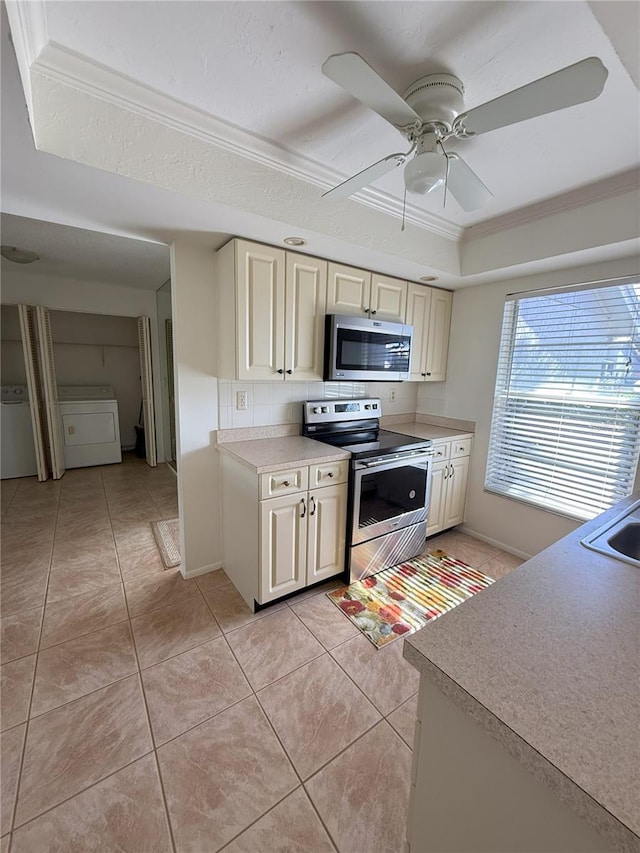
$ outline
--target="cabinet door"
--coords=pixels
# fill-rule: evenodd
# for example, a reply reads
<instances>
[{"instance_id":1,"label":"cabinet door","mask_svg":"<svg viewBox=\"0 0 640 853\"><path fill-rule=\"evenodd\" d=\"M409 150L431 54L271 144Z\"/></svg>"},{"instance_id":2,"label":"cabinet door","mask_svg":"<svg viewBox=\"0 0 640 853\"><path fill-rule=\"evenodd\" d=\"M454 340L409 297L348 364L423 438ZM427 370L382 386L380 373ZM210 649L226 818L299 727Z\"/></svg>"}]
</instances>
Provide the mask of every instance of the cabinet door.
<instances>
[{"instance_id":1,"label":"cabinet door","mask_svg":"<svg viewBox=\"0 0 640 853\"><path fill-rule=\"evenodd\" d=\"M308 492L290 496L285 496L262 501L260 505L260 603L264 603L302 588L306 585L307 528L308 508Z\"/></svg>"},{"instance_id":2,"label":"cabinet door","mask_svg":"<svg viewBox=\"0 0 640 853\"><path fill-rule=\"evenodd\" d=\"M411 354L411 364L410 381L423 381L426 376L426 366L427 340L432 289L424 286L409 282L408 287L406 317L406 323L414 327Z\"/></svg>"},{"instance_id":3,"label":"cabinet door","mask_svg":"<svg viewBox=\"0 0 640 853\"><path fill-rule=\"evenodd\" d=\"M449 463L445 461L433 463L432 471L429 511L427 521L427 537L432 535L444 529L445 505L446 492Z\"/></svg>"},{"instance_id":4,"label":"cabinet door","mask_svg":"<svg viewBox=\"0 0 640 853\"><path fill-rule=\"evenodd\" d=\"M452 299L452 294L447 291L438 290L434 288L432 292L427 343L427 349L425 370L426 374L425 381L443 381L446 377L447 360L448 350Z\"/></svg>"},{"instance_id":5,"label":"cabinet door","mask_svg":"<svg viewBox=\"0 0 640 853\"><path fill-rule=\"evenodd\" d=\"M367 316L370 303L371 273L369 272L329 262L328 267L327 314L340 314L362 316Z\"/></svg>"},{"instance_id":6,"label":"cabinet door","mask_svg":"<svg viewBox=\"0 0 640 853\"><path fill-rule=\"evenodd\" d=\"M448 462L449 474L446 481L447 485L444 513L444 527L449 528L462 522L464 518L464 511L470 459L468 456L454 459Z\"/></svg>"},{"instance_id":7,"label":"cabinet door","mask_svg":"<svg viewBox=\"0 0 640 853\"><path fill-rule=\"evenodd\" d=\"M370 316L379 319L395 322L404 323L406 311L407 291L407 281L382 276L374 273L371 280Z\"/></svg>"},{"instance_id":8,"label":"cabinet door","mask_svg":"<svg viewBox=\"0 0 640 853\"><path fill-rule=\"evenodd\" d=\"M237 379L258 380L273 380L278 378L280 368L284 379L284 310L285 288L285 252L279 249L238 240L236 244L237 349Z\"/></svg>"},{"instance_id":9,"label":"cabinet door","mask_svg":"<svg viewBox=\"0 0 640 853\"><path fill-rule=\"evenodd\" d=\"M309 493L309 514L307 560L307 584L312 584L343 572L345 567L346 508L347 498L347 485L343 484L321 488Z\"/></svg>"},{"instance_id":10,"label":"cabinet door","mask_svg":"<svg viewBox=\"0 0 640 853\"><path fill-rule=\"evenodd\" d=\"M298 254L286 252L285 319L285 377L295 380L323 380L324 318L326 312L327 262L322 260Z\"/></svg>"}]
</instances>

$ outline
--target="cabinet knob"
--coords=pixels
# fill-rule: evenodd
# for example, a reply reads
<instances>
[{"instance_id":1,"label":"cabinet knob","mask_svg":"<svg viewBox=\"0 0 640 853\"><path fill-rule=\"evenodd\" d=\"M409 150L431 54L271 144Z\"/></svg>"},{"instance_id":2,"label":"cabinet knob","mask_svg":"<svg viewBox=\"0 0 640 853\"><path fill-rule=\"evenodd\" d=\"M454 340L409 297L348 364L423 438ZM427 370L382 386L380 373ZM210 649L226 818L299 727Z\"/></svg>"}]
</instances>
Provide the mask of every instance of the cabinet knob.
<instances>
[{"instance_id":1,"label":"cabinet knob","mask_svg":"<svg viewBox=\"0 0 640 853\"><path fill-rule=\"evenodd\" d=\"M327 476L328 478L332 478L334 477L334 473L330 471L331 472L327 472Z\"/></svg>"},{"instance_id":2,"label":"cabinet knob","mask_svg":"<svg viewBox=\"0 0 640 853\"><path fill-rule=\"evenodd\" d=\"M431 372L427 372L426 374L427 376L431 376L432 375Z\"/></svg>"},{"instance_id":3,"label":"cabinet knob","mask_svg":"<svg viewBox=\"0 0 640 853\"><path fill-rule=\"evenodd\" d=\"M277 373L282 375L283 373L284 375L284 369L279 369L278 368Z\"/></svg>"},{"instance_id":4,"label":"cabinet knob","mask_svg":"<svg viewBox=\"0 0 640 853\"><path fill-rule=\"evenodd\" d=\"M286 480L282 482L285 487L289 487L290 486L290 482L289 480Z\"/></svg>"},{"instance_id":5,"label":"cabinet knob","mask_svg":"<svg viewBox=\"0 0 640 853\"><path fill-rule=\"evenodd\" d=\"M370 313L372 315L374 315L378 312L375 310L371 310Z\"/></svg>"},{"instance_id":6,"label":"cabinet knob","mask_svg":"<svg viewBox=\"0 0 640 853\"><path fill-rule=\"evenodd\" d=\"M292 369L288 369L287 371L286 369L286 373L289 375L292 375L293 371Z\"/></svg>"},{"instance_id":7,"label":"cabinet knob","mask_svg":"<svg viewBox=\"0 0 640 853\"><path fill-rule=\"evenodd\" d=\"M425 373L421 373L421 376L425 377L427 374Z\"/></svg>"}]
</instances>

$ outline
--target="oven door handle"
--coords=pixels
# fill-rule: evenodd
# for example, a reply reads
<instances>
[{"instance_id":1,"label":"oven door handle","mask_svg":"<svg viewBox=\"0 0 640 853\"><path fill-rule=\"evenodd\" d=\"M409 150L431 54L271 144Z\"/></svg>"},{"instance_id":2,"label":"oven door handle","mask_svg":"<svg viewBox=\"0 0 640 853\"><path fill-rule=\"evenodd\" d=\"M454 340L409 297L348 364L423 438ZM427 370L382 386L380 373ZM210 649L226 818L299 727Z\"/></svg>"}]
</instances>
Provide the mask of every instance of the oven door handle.
<instances>
[{"instance_id":1,"label":"oven door handle","mask_svg":"<svg viewBox=\"0 0 640 853\"><path fill-rule=\"evenodd\" d=\"M388 459L381 459L371 462L355 462L355 469L365 469L384 466L391 467L398 467L411 462L428 460L432 458L433 453L419 453L421 454L410 455L403 457L399 457Z\"/></svg>"}]
</instances>

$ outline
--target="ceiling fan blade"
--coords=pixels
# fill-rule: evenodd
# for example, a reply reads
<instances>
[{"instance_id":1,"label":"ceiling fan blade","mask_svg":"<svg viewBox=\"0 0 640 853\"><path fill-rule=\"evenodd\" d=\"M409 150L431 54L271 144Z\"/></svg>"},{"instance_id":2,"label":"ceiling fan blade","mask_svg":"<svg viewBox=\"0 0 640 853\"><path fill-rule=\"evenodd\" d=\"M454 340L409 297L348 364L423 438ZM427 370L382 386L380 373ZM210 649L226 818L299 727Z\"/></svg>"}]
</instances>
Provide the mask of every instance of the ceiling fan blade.
<instances>
[{"instance_id":1,"label":"ceiling fan blade","mask_svg":"<svg viewBox=\"0 0 640 853\"><path fill-rule=\"evenodd\" d=\"M398 166L403 164L407 160L407 155L403 153L398 153L389 155L381 160L369 166L323 194L323 197L331 195L334 198L339 199L348 197Z\"/></svg>"},{"instance_id":2,"label":"ceiling fan blade","mask_svg":"<svg viewBox=\"0 0 640 853\"><path fill-rule=\"evenodd\" d=\"M448 166L447 188L465 211L471 211L481 208L490 201L493 195L471 168L456 154L447 154Z\"/></svg>"},{"instance_id":3,"label":"ceiling fan blade","mask_svg":"<svg viewBox=\"0 0 640 853\"><path fill-rule=\"evenodd\" d=\"M598 57L591 57L532 82L473 109L456 120L467 132L477 134L486 132L592 100L601 93L609 72Z\"/></svg>"},{"instance_id":4,"label":"ceiling fan blade","mask_svg":"<svg viewBox=\"0 0 640 853\"><path fill-rule=\"evenodd\" d=\"M395 90L394 91L359 54L352 52L332 55L322 64L322 72L361 102L396 127L403 127L422 121L418 115Z\"/></svg>"}]
</instances>

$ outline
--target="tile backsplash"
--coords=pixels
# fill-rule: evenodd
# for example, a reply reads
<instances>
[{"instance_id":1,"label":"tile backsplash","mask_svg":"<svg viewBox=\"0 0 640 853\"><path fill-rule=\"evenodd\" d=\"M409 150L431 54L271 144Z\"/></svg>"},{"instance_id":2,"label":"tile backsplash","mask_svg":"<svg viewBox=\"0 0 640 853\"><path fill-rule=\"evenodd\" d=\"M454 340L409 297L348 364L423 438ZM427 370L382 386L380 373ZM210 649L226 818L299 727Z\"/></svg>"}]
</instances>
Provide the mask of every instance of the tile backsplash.
<instances>
[{"instance_id":1,"label":"tile backsplash","mask_svg":"<svg viewBox=\"0 0 640 853\"><path fill-rule=\"evenodd\" d=\"M381 398L383 415L412 414L416 412L419 383L404 383L321 382L278 381L274 382L238 382L220 379L218 383L219 405L219 428L224 429L292 423L301 424L302 414L302 402L307 400L336 398L340 397L351 398L371 396ZM246 394L247 410L237 409L238 394Z\"/></svg>"}]
</instances>

